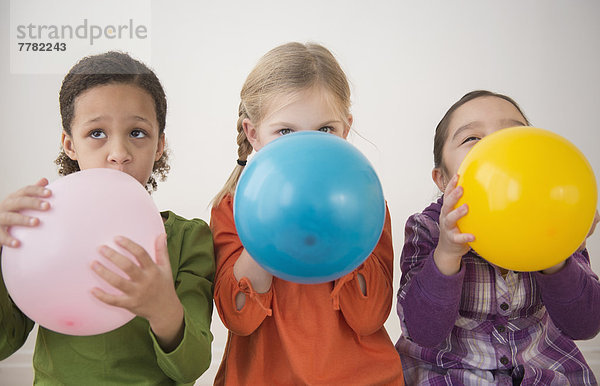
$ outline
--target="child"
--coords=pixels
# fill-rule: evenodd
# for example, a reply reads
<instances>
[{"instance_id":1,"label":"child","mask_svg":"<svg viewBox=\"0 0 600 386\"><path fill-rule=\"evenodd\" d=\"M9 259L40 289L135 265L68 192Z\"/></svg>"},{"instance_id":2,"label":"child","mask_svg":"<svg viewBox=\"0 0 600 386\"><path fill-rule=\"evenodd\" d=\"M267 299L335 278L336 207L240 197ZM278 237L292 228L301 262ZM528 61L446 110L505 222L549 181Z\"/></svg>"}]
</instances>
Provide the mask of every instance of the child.
<instances>
[{"instance_id":1,"label":"child","mask_svg":"<svg viewBox=\"0 0 600 386\"><path fill-rule=\"evenodd\" d=\"M275 277L260 267L244 248L236 232L233 215L233 194L240 174L252 149L258 151L275 138L295 131L318 130L344 138L348 135L352 121L349 111L350 91L345 75L330 52L318 44L287 43L268 52L249 75L242 89L237 127L238 165L222 190L215 198L211 219L217 262L215 301L218 312L229 332L227 346L214 384L403 384L401 362L383 325L391 309L393 257L390 218L388 212L381 239L373 252L364 263L351 273L331 282L307 285L290 282Z\"/></svg>"},{"instance_id":2,"label":"child","mask_svg":"<svg viewBox=\"0 0 600 386\"><path fill-rule=\"evenodd\" d=\"M199 219L187 220L168 211L161 213L167 236L159 236L156 242L156 265L140 246L125 238L117 238L116 242L134 255L141 265L132 264L123 255L104 245L100 250L102 255L122 269L130 279L122 279L98 260L91 267L99 276L121 291L122 295L111 295L97 288L92 293L104 303L126 309L137 315L132 321L113 331L93 336L68 336L39 327L33 361L35 375L34 384L176 384L192 383L209 367L212 336L209 330L212 311L212 283L215 269L211 233L206 223ZM122 53L109 52L104 54L87 57L78 62L64 78L59 97L63 125L62 142L63 150L56 161L62 175L89 168L110 168L127 172L150 190L157 188L154 175L164 178L169 168L165 152L165 137L166 99L162 86L153 72L143 64ZM49 210L49 203L43 200L53 193L45 188L49 181L42 179L37 184L23 188L0 203L0 243L5 247L19 247L19 241L11 237L8 226L35 226L40 222L37 218L21 215L18 211L26 209ZM12 302L2 281L0 288L0 359L6 358L22 346L34 325Z\"/></svg>"},{"instance_id":3,"label":"child","mask_svg":"<svg viewBox=\"0 0 600 386\"><path fill-rule=\"evenodd\" d=\"M453 209L462 194L462 187L457 186L457 170L468 151L483 137L503 128L530 125L519 107L510 97L486 91L475 91L467 94L452 106L437 126L434 142L434 161L433 180L445 195L420 213L412 216L407 220L405 242L401 257L402 278L398 295L398 308L403 334L395 345L402 358L406 383L412 385L569 385L596 385L595 377L572 340L592 338L600 329L600 283L591 269L588 253L583 247L564 262L540 272L513 272L491 265L470 249L467 243L474 240L474 235L460 233L455 223L468 212L467 204Z\"/></svg>"}]
</instances>

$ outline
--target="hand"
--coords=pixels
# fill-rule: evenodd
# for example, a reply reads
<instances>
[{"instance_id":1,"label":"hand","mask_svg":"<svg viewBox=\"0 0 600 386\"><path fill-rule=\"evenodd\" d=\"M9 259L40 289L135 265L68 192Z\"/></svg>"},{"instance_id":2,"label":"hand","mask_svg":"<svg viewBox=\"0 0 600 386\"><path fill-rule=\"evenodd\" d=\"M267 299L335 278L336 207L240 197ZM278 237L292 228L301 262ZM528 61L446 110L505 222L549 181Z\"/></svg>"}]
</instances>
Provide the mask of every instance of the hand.
<instances>
[{"instance_id":1,"label":"hand","mask_svg":"<svg viewBox=\"0 0 600 386\"><path fill-rule=\"evenodd\" d=\"M468 205L464 204L454 210L454 208L463 193L463 187L456 186L458 179L458 175L455 175L449 182L445 189L444 200L441 210L439 221L440 233L438 244L434 252L434 260L440 272L446 275L452 275L456 273L460 270L460 263L463 255L467 253L470 248L467 243L475 240L473 235L466 233L461 233L457 226L457 221L468 213Z\"/></svg>"},{"instance_id":2,"label":"hand","mask_svg":"<svg viewBox=\"0 0 600 386\"><path fill-rule=\"evenodd\" d=\"M21 214L20 211L29 209L34 210L45 211L50 208L50 204L42 199L51 197L51 191L44 187L48 184L48 180L43 178L34 185L27 186L10 195L0 203L0 246L4 246L16 248L20 245L20 241L12 237L9 232L10 226L19 226L34 227L39 224L39 219Z\"/></svg>"},{"instance_id":3,"label":"hand","mask_svg":"<svg viewBox=\"0 0 600 386\"><path fill-rule=\"evenodd\" d=\"M235 264L234 263L233 271L235 278L239 281L245 277L249 280L254 290L258 293L264 293L268 292L271 286L273 276L267 271L262 268L250 255L244 248L243 250ZM238 292L235 299L237 311L241 310L245 304L246 296L243 292Z\"/></svg>"},{"instance_id":4,"label":"hand","mask_svg":"<svg viewBox=\"0 0 600 386\"><path fill-rule=\"evenodd\" d=\"M586 247L586 243L587 239L588 238L594 233L596 226L600 221L600 215L598 211L599 210L596 210L592 225L586 237L586 238L578 249L577 251L579 252L583 251Z\"/></svg>"},{"instance_id":5,"label":"hand","mask_svg":"<svg viewBox=\"0 0 600 386\"><path fill-rule=\"evenodd\" d=\"M109 294L98 288L94 288L92 292L97 298L107 304L123 308L139 316L147 319L162 348L169 351L177 347L183 336L183 307L175 291L167 248L166 234L157 237L155 245L157 263L154 263L148 253L138 244L124 237L116 237L115 242L134 256L138 264L122 254L107 246L102 246L99 251L103 256L114 264L126 274L128 278L123 277L96 260L91 267L100 277L122 293L118 295Z\"/></svg>"}]
</instances>

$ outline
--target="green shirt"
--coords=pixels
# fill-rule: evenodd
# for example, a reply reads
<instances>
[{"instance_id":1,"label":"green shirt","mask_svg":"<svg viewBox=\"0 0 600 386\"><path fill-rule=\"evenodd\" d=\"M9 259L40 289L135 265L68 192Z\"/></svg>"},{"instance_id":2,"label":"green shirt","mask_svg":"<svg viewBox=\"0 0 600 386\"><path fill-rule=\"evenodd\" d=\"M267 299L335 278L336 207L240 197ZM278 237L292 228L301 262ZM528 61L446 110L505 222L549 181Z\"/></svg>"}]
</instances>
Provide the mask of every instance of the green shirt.
<instances>
[{"instance_id":1,"label":"green shirt","mask_svg":"<svg viewBox=\"0 0 600 386\"><path fill-rule=\"evenodd\" d=\"M210 366L212 335L210 331L215 266L212 237L208 225L200 219L187 220L170 212L164 212L162 216L168 216L165 225L168 249L177 294L184 308L184 338L175 350L165 353L158 344L145 318L137 317L122 327L107 333L91 336L72 336L60 334L44 328L39 328L33 360L35 374L34 383L44 385L153 385L191 384ZM23 345L34 325L11 301L3 281L0 276L0 360L10 356Z\"/></svg>"}]
</instances>

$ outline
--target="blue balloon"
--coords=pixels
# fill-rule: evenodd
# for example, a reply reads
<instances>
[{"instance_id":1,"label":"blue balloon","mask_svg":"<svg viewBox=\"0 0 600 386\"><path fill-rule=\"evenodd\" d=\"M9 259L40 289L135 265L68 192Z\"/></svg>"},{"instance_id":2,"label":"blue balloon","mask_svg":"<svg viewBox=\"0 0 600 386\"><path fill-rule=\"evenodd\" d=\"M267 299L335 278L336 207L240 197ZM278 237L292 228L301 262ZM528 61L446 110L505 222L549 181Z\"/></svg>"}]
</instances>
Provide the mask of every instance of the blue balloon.
<instances>
[{"instance_id":1,"label":"blue balloon","mask_svg":"<svg viewBox=\"0 0 600 386\"><path fill-rule=\"evenodd\" d=\"M237 231L243 245L256 262L273 275L286 280L301 283L319 283L334 280L354 270L368 257L375 247L382 233L386 210L384 197L380 182L372 166L363 154L348 142L334 135L315 131L303 131L283 136L273 141L261 149L248 164L240 177L234 199L234 218Z\"/></svg>"}]
</instances>

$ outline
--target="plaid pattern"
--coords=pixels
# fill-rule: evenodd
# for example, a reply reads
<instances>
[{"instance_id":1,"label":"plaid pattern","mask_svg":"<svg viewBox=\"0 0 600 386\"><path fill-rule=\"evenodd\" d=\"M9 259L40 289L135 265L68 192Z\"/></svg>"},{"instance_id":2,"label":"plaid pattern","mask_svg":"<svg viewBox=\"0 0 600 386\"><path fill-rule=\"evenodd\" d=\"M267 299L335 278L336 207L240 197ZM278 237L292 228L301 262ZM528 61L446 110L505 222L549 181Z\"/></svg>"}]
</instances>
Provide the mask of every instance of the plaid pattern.
<instances>
[{"instance_id":1,"label":"plaid pattern","mask_svg":"<svg viewBox=\"0 0 600 386\"><path fill-rule=\"evenodd\" d=\"M413 341L405 323L405 307L410 313L414 306L407 305L407 292L412 296L424 296L417 302L425 308L429 300L417 289L409 291L417 276L431 259L439 237L439 214L442 202L441 198L422 213L411 216L407 222L405 242L401 257L402 278L398 295L398 308L403 334L395 346L401 355L406 385L597 385L595 377L574 342L557 328L550 318L547 310L542 302L540 290L534 273L509 271L504 278L494 266L485 261L472 250L463 257L461 270L464 274L458 314L450 333L443 342L433 347L423 347ZM597 279L590 267L587 254L576 253L572 257L586 273ZM423 320L417 327L427 332L428 320ZM428 276L425 280L439 280Z\"/></svg>"}]
</instances>

